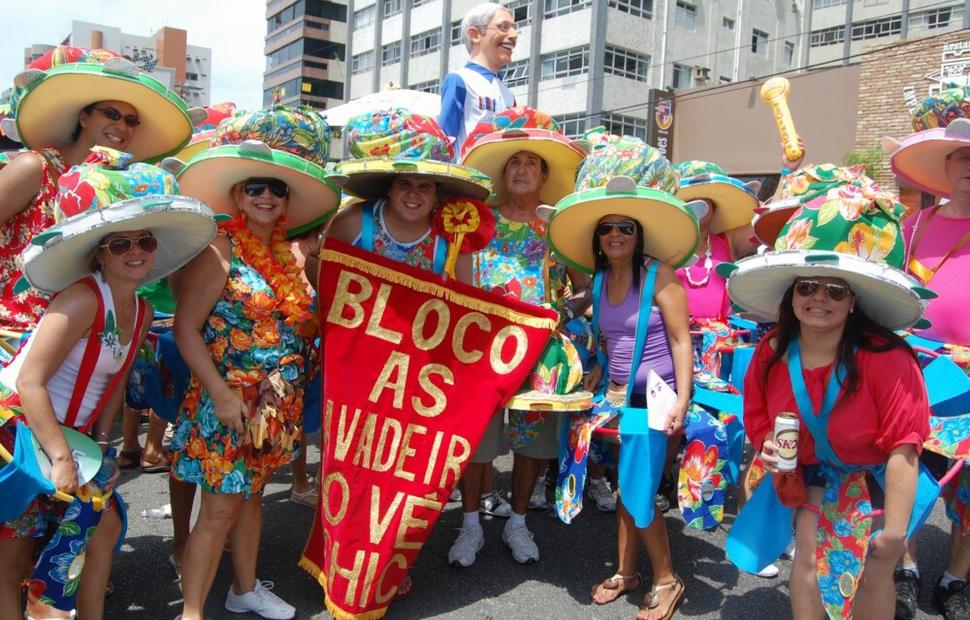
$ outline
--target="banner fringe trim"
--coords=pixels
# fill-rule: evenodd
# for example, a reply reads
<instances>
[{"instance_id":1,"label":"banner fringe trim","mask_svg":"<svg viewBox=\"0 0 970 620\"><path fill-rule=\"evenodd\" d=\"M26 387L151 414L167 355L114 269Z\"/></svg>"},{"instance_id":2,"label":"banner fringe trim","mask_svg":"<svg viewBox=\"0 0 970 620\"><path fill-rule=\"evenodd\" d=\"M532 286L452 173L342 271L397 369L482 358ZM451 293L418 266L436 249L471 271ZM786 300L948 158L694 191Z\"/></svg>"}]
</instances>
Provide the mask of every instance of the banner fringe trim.
<instances>
[{"instance_id":1,"label":"banner fringe trim","mask_svg":"<svg viewBox=\"0 0 970 620\"><path fill-rule=\"evenodd\" d=\"M388 606L362 613L356 614L345 611L332 602L326 591L326 574L311 560L305 556L302 556L297 564L314 578L324 590L325 601L327 609L334 620L378 620L386 615Z\"/></svg>"}]
</instances>

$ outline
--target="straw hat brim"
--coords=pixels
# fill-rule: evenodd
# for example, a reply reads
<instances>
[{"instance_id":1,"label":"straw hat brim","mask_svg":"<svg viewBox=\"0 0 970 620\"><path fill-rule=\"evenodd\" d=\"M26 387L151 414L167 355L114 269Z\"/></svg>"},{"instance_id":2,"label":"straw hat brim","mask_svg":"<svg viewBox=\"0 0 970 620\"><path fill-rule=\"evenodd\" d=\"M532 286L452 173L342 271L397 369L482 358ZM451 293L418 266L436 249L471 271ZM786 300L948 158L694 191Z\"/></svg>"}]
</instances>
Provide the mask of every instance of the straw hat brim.
<instances>
[{"instance_id":1,"label":"straw hat brim","mask_svg":"<svg viewBox=\"0 0 970 620\"><path fill-rule=\"evenodd\" d=\"M439 196L448 195L466 196L482 200L486 200L491 192L491 181L487 176L475 169L451 163L432 160L412 160L377 157L351 160L338 164L334 177L345 193L366 200L375 200L386 197L391 185L396 177L403 174L428 177L439 185Z\"/></svg>"},{"instance_id":2,"label":"straw hat brim","mask_svg":"<svg viewBox=\"0 0 970 620\"><path fill-rule=\"evenodd\" d=\"M676 193L676 197L686 202L705 198L714 204L715 209L710 229L712 235L750 225L754 214L754 210L759 204L758 196L740 181L723 175L706 175L707 180L692 183L686 178Z\"/></svg>"},{"instance_id":3,"label":"straw hat brim","mask_svg":"<svg viewBox=\"0 0 970 620\"><path fill-rule=\"evenodd\" d=\"M202 202L185 196L171 195L154 195L119 201L106 208L87 211L67 219L35 237L21 255L24 276L34 288L51 293L57 292L90 273L89 260L100 242L106 235L117 232L148 230L158 239L158 247L153 256L153 266L141 285L149 284L166 276L180 268L206 247L215 236L217 228L212 210Z\"/></svg>"},{"instance_id":4,"label":"straw hat brim","mask_svg":"<svg viewBox=\"0 0 970 620\"><path fill-rule=\"evenodd\" d=\"M585 157L585 152L561 133L540 129L517 129L490 133L477 140L463 158L462 165L477 169L492 179L493 192L491 202L500 203L508 197L504 179L504 170L509 158L521 151L528 151L542 158L548 166L548 175L540 190L540 201L545 204L553 205L573 191L579 166Z\"/></svg>"},{"instance_id":5,"label":"straw hat brim","mask_svg":"<svg viewBox=\"0 0 970 620\"><path fill-rule=\"evenodd\" d=\"M19 102L15 121L20 140L29 148L52 146L56 148L67 146L76 128L81 110L88 105L100 101L116 100L128 103L138 111L140 123L125 150L133 154L135 161L155 161L180 150L190 139L193 128L187 106L183 100L155 79L143 73L132 75L107 72L101 65L85 63L60 65L46 72L45 76L27 87Z\"/></svg>"},{"instance_id":6,"label":"straw hat brim","mask_svg":"<svg viewBox=\"0 0 970 620\"><path fill-rule=\"evenodd\" d=\"M699 233L697 220L687 209L684 202L668 193L653 189L638 187L619 191L604 186L571 194L559 202L549 220L548 229L549 242L559 258L568 264L587 273L592 273L596 267L591 243L599 219L608 215L622 215L639 222L644 234L644 253L676 268L686 263L696 249Z\"/></svg>"},{"instance_id":7,"label":"straw hat brim","mask_svg":"<svg viewBox=\"0 0 970 620\"><path fill-rule=\"evenodd\" d=\"M949 197L952 186L945 173L946 156L962 147L970 147L970 136L946 136L944 128L936 128L912 134L903 140L890 157L890 166L894 173L907 184L922 191L943 197Z\"/></svg>"},{"instance_id":8,"label":"straw hat brim","mask_svg":"<svg viewBox=\"0 0 970 620\"><path fill-rule=\"evenodd\" d=\"M801 204L798 198L779 201L769 204L766 210L754 216L753 225L754 234L758 241L772 249L778 236L785 225L799 208Z\"/></svg>"},{"instance_id":9,"label":"straw hat brim","mask_svg":"<svg viewBox=\"0 0 970 620\"><path fill-rule=\"evenodd\" d=\"M719 266L722 276L725 269L734 269L727 281L727 290L733 302L752 314L769 321L777 320L779 307L785 292L796 278L814 276L839 278L847 281L855 296L856 302L869 318L891 330L905 329L916 323L923 313L926 298L934 296L931 292L921 288L916 280L901 271L883 263L876 263L857 256L833 252L786 251L766 253L742 259L733 265Z\"/></svg>"},{"instance_id":10,"label":"straw hat brim","mask_svg":"<svg viewBox=\"0 0 970 620\"><path fill-rule=\"evenodd\" d=\"M290 153L263 146L262 151L249 149L245 145L226 145L206 150L188 163L177 175L182 194L196 198L209 204L214 211L231 215L237 214L237 206L231 195L231 187L250 178L276 178L285 182L289 188L289 199L283 228L289 231L332 216L339 204L340 192L330 180L323 167Z\"/></svg>"},{"instance_id":11,"label":"straw hat brim","mask_svg":"<svg viewBox=\"0 0 970 620\"><path fill-rule=\"evenodd\" d=\"M188 162L209 148L211 137L215 134L215 130L213 129L193 134L189 142L179 151L173 156L184 162Z\"/></svg>"}]
</instances>

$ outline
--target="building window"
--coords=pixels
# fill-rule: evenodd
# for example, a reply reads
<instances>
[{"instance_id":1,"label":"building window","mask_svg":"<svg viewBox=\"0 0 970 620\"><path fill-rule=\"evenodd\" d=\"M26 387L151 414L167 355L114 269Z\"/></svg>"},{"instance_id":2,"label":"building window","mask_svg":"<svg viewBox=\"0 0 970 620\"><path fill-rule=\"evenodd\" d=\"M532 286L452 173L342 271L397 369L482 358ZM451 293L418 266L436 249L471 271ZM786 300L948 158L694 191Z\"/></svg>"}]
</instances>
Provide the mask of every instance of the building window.
<instances>
[{"instance_id":1,"label":"building window","mask_svg":"<svg viewBox=\"0 0 970 620\"><path fill-rule=\"evenodd\" d=\"M520 29L531 24L531 0L513 0L510 2L505 3L505 8L511 13L517 29Z\"/></svg>"},{"instance_id":2,"label":"building window","mask_svg":"<svg viewBox=\"0 0 970 620\"><path fill-rule=\"evenodd\" d=\"M412 6L415 7L420 6L420 5L429 3L433 0L412 0Z\"/></svg>"},{"instance_id":3,"label":"building window","mask_svg":"<svg viewBox=\"0 0 970 620\"><path fill-rule=\"evenodd\" d=\"M791 67L793 65L794 59L795 44L792 42L784 42L783 58L785 66Z\"/></svg>"},{"instance_id":4,"label":"building window","mask_svg":"<svg viewBox=\"0 0 970 620\"><path fill-rule=\"evenodd\" d=\"M583 74L588 71L589 63L589 46L582 46L547 54L542 56L541 61L542 66L541 79L545 80Z\"/></svg>"},{"instance_id":5,"label":"building window","mask_svg":"<svg viewBox=\"0 0 970 620\"><path fill-rule=\"evenodd\" d=\"M395 41L395 42L382 46L381 50L382 58L382 65L386 66L395 63L400 62L401 58L401 47L402 49L401 41Z\"/></svg>"},{"instance_id":6,"label":"building window","mask_svg":"<svg viewBox=\"0 0 970 620\"><path fill-rule=\"evenodd\" d=\"M885 18L856 23L852 25L851 38L854 41L871 39L900 34L901 30L901 15L896 15Z\"/></svg>"},{"instance_id":7,"label":"building window","mask_svg":"<svg viewBox=\"0 0 970 620\"><path fill-rule=\"evenodd\" d=\"M373 5L354 12L354 23L353 25L355 29L372 25L376 22L377 5Z\"/></svg>"},{"instance_id":8,"label":"building window","mask_svg":"<svg viewBox=\"0 0 970 620\"><path fill-rule=\"evenodd\" d=\"M952 11L952 7L943 8L925 11L911 14L909 20L909 27L914 29L919 28L931 29L944 28L950 25Z\"/></svg>"},{"instance_id":9,"label":"building window","mask_svg":"<svg viewBox=\"0 0 970 620\"><path fill-rule=\"evenodd\" d=\"M295 19L304 15L305 9L305 0L301 0L291 5L267 19L267 34L272 32Z\"/></svg>"},{"instance_id":10,"label":"building window","mask_svg":"<svg viewBox=\"0 0 970 620\"><path fill-rule=\"evenodd\" d=\"M437 80L422 82L423 83L414 84L409 87L412 90L429 93L436 94L440 92L440 82Z\"/></svg>"},{"instance_id":11,"label":"building window","mask_svg":"<svg viewBox=\"0 0 970 620\"><path fill-rule=\"evenodd\" d=\"M837 26L811 32L810 38L810 47L818 47L843 43L845 39L844 34L844 26Z\"/></svg>"},{"instance_id":12,"label":"building window","mask_svg":"<svg viewBox=\"0 0 970 620\"><path fill-rule=\"evenodd\" d=\"M642 54L610 46L606 46L604 61L604 72L643 82L647 80L650 57Z\"/></svg>"},{"instance_id":13,"label":"building window","mask_svg":"<svg viewBox=\"0 0 970 620\"><path fill-rule=\"evenodd\" d=\"M305 95L335 99L342 99L344 94L344 86L342 82L308 77L303 77L302 79L300 92Z\"/></svg>"},{"instance_id":14,"label":"building window","mask_svg":"<svg viewBox=\"0 0 970 620\"><path fill-rule=\"evenodd\" d=\"M760 55L766 55L768 47L768 33L753 28L752 33L751 52Z\"/></svg>"},{"instance_id":15,"label":"building window","mask_svg":"<svg viewBox=\"0 0 970 620\"><path fill-rule=\"evenodd\" d=\"M267 69L272 69L282 65L293 59L301 56L303 52L303 40L297 40L267 55Z\"/></svg>"},{"instance_id":16,"label":"building window","mask_svg":"<svg viewBox=\"0 0 970 620\"><path fill-rule=\"evenodd\" d=\"M591 0L544 0L544 17L549 18L570 13L584 9L591 5Z\"/></svg>"},{"instance_id":17,"label":"building window","mask_svg":"<svg viewBox=\"0 0 970 620\"><path fill-rule=\"evenodd\" d=\"M411 56L420 56L435 52L440 48L440 44L441 34L440 30L435 30L431 31L427 31L411 37L410 44L410 52Z\"/></svg>"},{"instance_id":18,"label":"building window","mask_svg":"<svg viewBox=\"0 0 970 620\"><path fill-rule=\"evenodd\" d=\"M324 0L300 0L299 5L305 1L305 14L310 16L323 18L341 22L347 22L347 6Z\"/></svg>"},{"instance_id":19,"label":"building window","mask_svg":"<svg viewBox=\"0 0 970 620\"><path fill-rule=\"evenodd\" d=\"M733 31L735 27L735 20L727 17L722 17L722 28Z\"/></svg>"},{"instance_id":20,"label":"building window","mask_svg":"<svg viewBox=\"0 0 970 620\"><path fill-rule=\"evenodd\" d=\"M609 0L608 6L630 14L648 19L652 18L653 0Z\"/></svg>"},{"instance_id":21,"label":"building window","mask_svg":"<svg viewBox=\"0 0 970 620\"><path fill-rule=\"evenodd\" d=\"M510 63L505 67L502 79L509 88L528 84L529 76L529 59L524 59Z\"/></svg>"},{"instance_id":22,"label":"building window","mask_svg":"<svg viewBox=\"0 0 970 620\"><path fill-rule=\"evenodd\" d=\"M731 77L722 75L720 76L719 77L719 84L723 85L731 83L732 81Z\"/></svg>"},{"instance_id":23,"label":"building window","mask_svg":"<svg viewBox=\"0 0 970 620\"><path fill-rule=\"evenodd\" d=\"M186 72L185 76L186 80L193 81L198 81L199 77L197 73L191 72Z\"/></svg>"},{"instance_id":24,"label":"building window","mask_svg":"<svg viewBox=\"0 0 970 620\"><path fill-rule=\"evenodd\" d=\"M637 118L614 114L607 113L602 115L602 122L609 133L622 136L633 136L646 141L647 124L647 120Z\"/></svg>"},{"instance_id":25,"label":"building window","mask_svg":"<svg viewBox=\"0 0 970 620\"><path fill-rule=\"evenodd\" d=\"M451 45L454 46L458 45L462 45L462 40L461 21L456 21L451 24Z\"/></svg>"},{"instance_id":26,"label":"building window","mask_svg":"<svg viewBox=\"0 0 970 620\"><path fill-rule=\"evenodd\" d=\"M354 55L352 58L352 65L351 70L352 74L357 74L372 70L374 67L374 61L375 55L374 50L369 50L369 51Z\"/></svg>"},{"instance_id":27,"label":"building window","mask_svg":"<svg viewBox=\"0 0 970 620\"><path fill-rule=\"evenodd\" d=\"M692 67L675 63L673 66L673 80L672 85L674 89L690 88L692 85Z\"/></svg>"},{"instance_id":28,"label":"building window","mask_svg":"<svg viewBox=\"0 0 970 620\"><path fill-rule=\"evenodd\" d=\"M553 118L558 124L563 134L572 139L581 138L586 130L587 119L585 113L554 116Z\"/></svg>"},{"instance_id":29,"label":"building window","mask_svg":"<svg viewBox=\"0 0 970 620\"><path fill-rule=\"evenodd\" d=\"M696 30L696 25L697 9L694 5L678 0L676 4L675 15L675 24L687 30L692 31Z\"/></svg>"},{"instance_id":30,"label":"building window","mask_svg":"<svg viewBox=\"0 0 970 620\"><path fill-rule=\"evenodd\" d=\"M830 7L844 5L846 2L846 0L812 0L812 8L816 10L825 8Z\"/></svg>"},{"instance_id":31,"label":"building window","mask_svg":"<svg viewBox=\"0 0 970 620\"><path fill-rule=\"evenodd\" d=\"M383 0L383 14L384 18L390 17L402 12L404 0Z\"/></svg>"},{"instance_id":32,"label":"building window","mask_svg":"<svg viewBox=\"0 0 970 620\"><path fill-rule=\"evenodd\" d=\"M302 39L303 45L303 53L308 56L331 60L345 60L345 54L346 48L344 44L330 41L306 37Z\"/></svg>"}]
</instances>

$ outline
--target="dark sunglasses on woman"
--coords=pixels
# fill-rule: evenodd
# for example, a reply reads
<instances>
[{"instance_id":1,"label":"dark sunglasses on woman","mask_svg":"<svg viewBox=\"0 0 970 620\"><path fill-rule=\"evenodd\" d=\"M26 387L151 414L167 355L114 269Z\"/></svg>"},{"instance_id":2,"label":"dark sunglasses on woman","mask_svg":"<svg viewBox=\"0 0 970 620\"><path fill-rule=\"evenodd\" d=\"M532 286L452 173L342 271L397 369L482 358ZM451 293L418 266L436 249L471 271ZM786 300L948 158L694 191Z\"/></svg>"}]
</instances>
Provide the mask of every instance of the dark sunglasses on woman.
<instances>
[{"instance_id":1,"label":"dark sunglasses on woman","mask_svg":"<svg viewBox=\"0 0 970 620\"><path fill-rule=\"evenodd\" d=\"M122 238L116 238L106 243L100 245L99 247L107 249L110 254L114 256L122 256L130 252L136 243L142 251L150 254L154 253L158 246L158 239L152 236L143 236L136 239Z\"/></svg>"},{"instance_id":2,"label":"dark sunglasses on woman","mask_svg":"<svg viewBox=\"0 0 970 620\"><path fill-rule=\"evenodd\" d=\"M851 292L850 288L845 284L830 282L823 283L817 280L801 280L796 283L795 288L796 293L804 298L813 295L821 286L829 298L837 302L844 300Z\"/></svg>"},{"instance_id":3,"label":"dark sunglasses on woman","mask_svg":"<svg viewBox=\"0 0 970 620\"><path fill-rule=\"evenodd\" d=\"M601 236L606 236L615 228L621 235L629 237L634 235L636 231L636 226L634 222L628 221L621 221L617 222L603 222L598 224L596 230L597 234Z\"/></svg>"},{"instance_id":4,"label":"dark sunglasses on woman","mask_svg":"<svg viewBox=\"0 0 970 620\"><path fill-rule=\"evenodd\" d=\"M244 184L243 189L247 196L254 198L262 194L268 188L273 195L278 198L282 198L288 195L288 187L285 182L274 178L254 178L247 180Z\"/></svg>"},{"instance_id":5,"label":"dark sunglasses on woman","mask_svg":"<svg viewBox=\"0 0 970 620\"><path fill-rule=\"evenodd\" d=\"M95 107L94 109L98 111L110 120L115 122L123 119L124 123L129 127L133 128L138 126L141 122L137 116L133 114L122 115L122 113L113 107L107 106L109 107Z\"/></svg>"}]
</instances>

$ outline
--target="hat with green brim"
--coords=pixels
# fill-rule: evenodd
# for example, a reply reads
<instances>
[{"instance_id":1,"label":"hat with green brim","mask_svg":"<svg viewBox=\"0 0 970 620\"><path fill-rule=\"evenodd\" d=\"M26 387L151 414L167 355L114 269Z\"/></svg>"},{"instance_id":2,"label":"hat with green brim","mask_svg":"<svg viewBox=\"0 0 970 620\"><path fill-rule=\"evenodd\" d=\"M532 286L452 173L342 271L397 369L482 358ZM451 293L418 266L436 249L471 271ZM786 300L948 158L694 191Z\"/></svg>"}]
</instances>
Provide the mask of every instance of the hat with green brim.
<instances>
[{"instance_id":1,"label":"hat with green brim","mask_svg":"<svg viewBox=\"0 0 970 620\"><path fill-rule=\"evenodd\" d=\"M367 200L374 200L386 197L395 178L400 175L416 175L428 178L438 184L440 195L466 196L482 200L487 199L491 192L491 183L489 177L474 169L452 163L432 160L396 159L381 157L375 157L342 162L336 167L335 176L338 181L343 183L342 188L347 194Z\"/></svg>"},{"instance_id":2,"label":"hat with green brim","mask_svg":"<svg viewBox=\"0 0 970 620\"><path fill-rule=\"evenodd\" d=\"M28 148L49 147L61 148L69 144L78 124L79 115L84 108L96 102L116 100L130 104L137 110L140 122L126 148L137 161L155 161L180 150L190 139L193 125L189 107L180 97L157 80L142 72L130 61L124 58L112 57L100 64L88 62L64 64L45 70L29 69L15 77L15 86L21 90L12 119L4 127L9 136L20 141Z\"/></svg>"},{"instance_id":3,"label":"hat with green brim","mask_svg":"<svg viewBox=\"0 0 970 620\"><path fill-rule=\"evenodd\" d=\"M166 169L176 172L183 193L208 203L215 212L236 215L238 208L231 191L234 186L251 178L276 178L286 183L289 189L284 228L289 231L316 221L324 221L335 213L339 204L340 194L324 167L329 153L331 135L329 127L320 115L309 108L288 108L277 106L270 110L262 110L229 118L220 124L210 142L211 147L184 165L174 158L164 161Z\"/></svg>"},{"instance_id":4,"label":"hat with green brim","mask_svg":"<svg viewBox=\"0 0 970 620\"><path fill-rule=\"evenodd\" d=\"M590 273L595 269L592 241L598 222L607 215L622 215L638 222L644 234L644 253L676 267L683 265L690 259L698 243L698 214L706 213L707 205L702 202L686 203L673 195L679 179L668 161L658 151L641 140L627 136L620 138L613 136L603 148L596 150L587 157L580 171L575 192L559 201L553 210L541 210L540 215L549 218L548 239L557 256L571 266Z\"/></svg>"},{"instance_id":5,"label":"hat with green brim","mask_svg":"<svg viewBox=\"0 0 970 620\"><path fill-rule=\"evenodd\" d=\"M760 205L757 194L761 183L757 181L746 183L727 175L721 167L714 163L699 161L686 161L674 166L680 177L680 184L675 196L685 201L701 199L710 201L715 208L710 230L713 235L750 225L755 209Z\"/></svg>"},{"instance_id":6,"label":"hat with green brim","mask_svg":"<svg viewBox=\"0 0 970 620\"><path fill-rule=\"evenodd\" d=\"M97 146L84 164L74 167L59 178L59 197L55 213L59 223L33 238L21 254L22 268L26 282L43 292L56 293L90 273L90 260L102 239L111 233L147 230L159 241L152 259L152 268L138 285L145 285L162 278L182 267L209 244L216 234L216 222L212 210L201 201L178 194L178 185L173 176L159 168L145 163L129 164L132 155Z\"/></svg>"}]
</instances>

